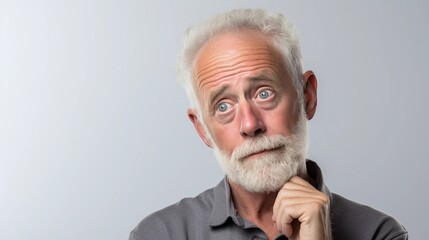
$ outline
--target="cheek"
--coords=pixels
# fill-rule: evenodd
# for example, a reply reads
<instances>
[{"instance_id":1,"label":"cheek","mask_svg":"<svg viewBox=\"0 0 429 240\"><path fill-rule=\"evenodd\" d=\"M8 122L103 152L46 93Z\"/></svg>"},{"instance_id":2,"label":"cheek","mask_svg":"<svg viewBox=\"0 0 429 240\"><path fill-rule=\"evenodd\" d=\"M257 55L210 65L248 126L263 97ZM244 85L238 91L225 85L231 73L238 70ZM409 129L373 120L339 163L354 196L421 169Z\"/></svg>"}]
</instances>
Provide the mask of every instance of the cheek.
<instances>
[{"instance_id":1,"label":"cheek","mask_svg":"<svg viewBox=\"0 0 429 240\"><path fill-rule=\"evenodd\" d=\"M296 112L291 106L287 107L278 108L274 111L266 112L264 121L267 131L267 135L271 136L280 134L284 136L288 136L292 134L292 131L296 121L297 121L298 112Z\"/></svg>"},{"instance_id":2,"label":"cheek","mask_svg":"<svg viewBox=\"0 0 429 240\"><path fill-rule=\"evenodd\" d=\"M235 124L229 124L225 125L221 125L215 126L213 128L213 137L216 144L219 148L219 149L225 153L229 156L236 147L240 145L241 141L241 135L239 129L239 127L234 125Z\"/></svg>"}]
</instances>

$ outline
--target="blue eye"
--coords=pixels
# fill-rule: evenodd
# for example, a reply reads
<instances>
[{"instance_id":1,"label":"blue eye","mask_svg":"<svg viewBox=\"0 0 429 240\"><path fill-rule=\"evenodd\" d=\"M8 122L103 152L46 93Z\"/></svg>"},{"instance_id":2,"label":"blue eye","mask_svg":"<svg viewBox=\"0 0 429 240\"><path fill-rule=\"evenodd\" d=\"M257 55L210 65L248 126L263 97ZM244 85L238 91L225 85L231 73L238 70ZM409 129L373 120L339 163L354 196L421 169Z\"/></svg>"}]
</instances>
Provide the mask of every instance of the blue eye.
<instances>
[{"instance_id":1,"label":"blue eye","mask_svg":"<svg viewBox=\"0 0 429 240\"><path fill-rule=\"evenodd\" d=\"M257 95L262 99L266 99L270 96L270 92L268 90L264 90L262 91Z\"/></svg>"},{"instance_id":2,"label":"blue eye","mask_svg":"<svg viewBox=\"0 0 429 240\"><path fill-rule=\"evenodd\" d=\"M217 108L219 110L217 111L224 112L228 110L228 104L223 102L219 104Z\"/></svg>"}]
</instances>

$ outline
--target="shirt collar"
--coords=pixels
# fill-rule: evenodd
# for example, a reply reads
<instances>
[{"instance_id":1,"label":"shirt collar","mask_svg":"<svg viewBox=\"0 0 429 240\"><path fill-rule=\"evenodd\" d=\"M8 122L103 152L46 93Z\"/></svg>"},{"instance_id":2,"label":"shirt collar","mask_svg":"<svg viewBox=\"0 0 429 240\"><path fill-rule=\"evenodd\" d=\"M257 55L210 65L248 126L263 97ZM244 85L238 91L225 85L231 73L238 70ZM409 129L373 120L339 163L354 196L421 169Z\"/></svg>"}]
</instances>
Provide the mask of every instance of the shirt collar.
<instances>
[{"instance_id":1,"label":"shirt collar","mask_svg":"<svg viewBox=\"0 0 429 240\"><path fill-rule=\"evenodd\" d=\"M320 168L317 164L316 162L307 159L306 164L307 172L308 176L312 178L315 182L315 188L324 193L332 200L332 195L330 191L325 184L324 181L322 172Z\"/></svg>"},{"instance_id":2,"label":"shirt collar","mask_svg":"<svg viewBox=\"0 0 429 240\"><path fill-rule=\"evenodd\" d=\"M222 225L227 222L228 219L232 219L237 225L243 225L241 218L238 217L232 200L229 183L226 176L224 178L214 189L214 195L213 206L209 221L209 225L212 227L216 227ZM308 176L312 178L315 182L315 186L318 190L323 192L328 195L332 201L332 195L331 193L324 183L322 173L320 167L315 162L311 160L306 161L307 172Z\"/></svg>"},{"instance_id":3,"label":"shirt collar","mask_svg":"<svg viewBox=\"0 0 429 240\"><path fill-rule=\"evenodd\" d=\"M223 177L225 178L214 188L214 195L213 206L209 222L209 225L213 227L219 226L223 224L230 218L235 222L239 223L234 205L232 200L229 183L228 182L227 177Z\"/></svg>"}]
</instances>

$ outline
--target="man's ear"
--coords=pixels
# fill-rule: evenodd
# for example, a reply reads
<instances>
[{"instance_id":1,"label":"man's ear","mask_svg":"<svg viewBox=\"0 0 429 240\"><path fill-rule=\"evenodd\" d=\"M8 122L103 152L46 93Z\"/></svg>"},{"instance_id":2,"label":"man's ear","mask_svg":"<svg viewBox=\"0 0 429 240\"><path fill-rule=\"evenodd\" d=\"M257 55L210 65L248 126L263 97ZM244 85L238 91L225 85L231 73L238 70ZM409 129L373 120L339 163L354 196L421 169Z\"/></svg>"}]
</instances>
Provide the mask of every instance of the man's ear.
<instances>
[{"instance_id":1,"label":"man's ear","mask_svg":"<svg viewBox=\"0 0 429 240\"><path fill-rule=\"evenodd\" d=\"M187 113L189 118L193 124L197 132L200 137L208 147L212 148L213 147L210 138L207 137L207 134L199 119L198 120L198 116L195 110L190 108L190 109L187 110Z\"/></svg>"},{"instance_id":2,"label":"man's ear","mask_svg":"<svg viewBox=\"0 0 429 240\"><path fill-rule=\"evenodd\" d=\"M303 74L303 78L305 87L304 93L304 97L306 101L305 103L305 107L307 118L308 120L312 119L315 114L317 106L317 79L315 75L311 70L307 71Z\"/></svg>"}]
</instances>

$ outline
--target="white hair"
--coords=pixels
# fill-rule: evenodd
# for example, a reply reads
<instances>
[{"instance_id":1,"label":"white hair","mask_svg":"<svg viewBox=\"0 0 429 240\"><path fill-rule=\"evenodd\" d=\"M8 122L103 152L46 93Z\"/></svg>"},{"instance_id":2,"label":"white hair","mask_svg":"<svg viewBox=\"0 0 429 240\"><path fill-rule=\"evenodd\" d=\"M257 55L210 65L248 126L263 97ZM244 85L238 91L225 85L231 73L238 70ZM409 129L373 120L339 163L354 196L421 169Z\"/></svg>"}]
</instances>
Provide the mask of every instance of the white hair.
<instances>
[{"instance_id":1,"label":"white hair","mask_svg":"<svg viewBox=\"0 0 429 240\"><path fill-rule=\"evenodd\" d=\"M188 29L185 34L182 48L178 55L177 66L177 71L179 79L186 91L192 108L196 109L198 115L201 117L201 112L199 102L196 94L194 82L194 71L196 55L206 42L221 33L246 30L254 30L262 33L272 41L273 47L277 49L281 54L286 68L291 76L300 101L304 103L303 92L304 85L302 79L303 72L301 58L301 53L298 38L293 25L286 18L283 14L268 14L265 10L259 9L237 9L219 14Z\"/></svg>"}]
</instances>

